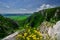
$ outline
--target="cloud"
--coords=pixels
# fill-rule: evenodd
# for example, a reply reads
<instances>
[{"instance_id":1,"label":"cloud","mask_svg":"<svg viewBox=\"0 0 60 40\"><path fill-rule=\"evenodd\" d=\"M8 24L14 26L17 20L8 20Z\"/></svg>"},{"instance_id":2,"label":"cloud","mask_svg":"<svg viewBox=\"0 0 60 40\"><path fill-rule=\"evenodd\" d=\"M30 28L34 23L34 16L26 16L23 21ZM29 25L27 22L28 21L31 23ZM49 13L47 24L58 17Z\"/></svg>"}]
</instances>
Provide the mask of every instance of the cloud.
<instances>
[{"instance_id":1,"label":"cloud","mask_svg":"<svg viewBox=\"0 0 60 40\"><path fill-rule=\"evenodd\" d=\"M1 10L0 8L0 13L29 13L38 12L39 10L48 9L46 8L51 8L55 7L55 5L45 4L42 5L38 8L36 10L32 10L23 8L15 9L17 8L10 8L10 6L9 5L5 5L6 9L7 8L9 9Z\"/></svg>"},{"instance_id":2,"label":"cloud","mask_svg":"<svg viewBox=\"0 0 60 40\"><path fill-rule=\"evenodd\" d=\"M51 8L55 7L55 5L45 4L41 5L39 8L38 7L36 11L42 10L45 9Z\"/></svg>"},{"instance_id":3,"label":"cloud","mask_svg":"<svg viewBox=\"0 0 60 40\"><path fill-rule=\"evenodd\" d=\"M7 13L15 13L13 14L17 13L21 13L19 14L24 13L33 13L33 11L25 9L8 9L4 10L0 10L0 13L4 14Z\"/></svg>"},{"instance_id":4,"label":"cloud","mask_svg":"<svg viewBox=\"0 0 60 40\"><path fill-rule=\"evenodd\" d=\"M19 9L23 11L27 10L28 9L21 8Z\"/></svg>"},{"instance_id":5,"label":"cloud","mask_svg":"<svg viewBox=\"0 0 60 40\"><path fill-rule=\"evenodd\" d=\"M7 5L4 7L9 8L11 7Z\"/></svg>"},{"instance_id":6,"label":"cloud","mask_svg":"<svg viewBox=\"0 0 60 40\"><path fill-rule=\"evenodd\" d=\"M2 2L0 2L0 9L1 7L5 8L9 8L11 7L7 4Z\"/></svg>"},{"instance_id":7,"label":"cloud","mask_svg":"<svg viewBox=\"0 0 60 40\"><path fill-rule=\"evenodd\" d=\"M3 14L8 13L30 13L34 12L30 10L31 9L21 8L15 8L14 5L16 3L12 3L8 4L3 2L0 2L0 11L1 15L3 12Z\"/></svg>"}]
</instances>

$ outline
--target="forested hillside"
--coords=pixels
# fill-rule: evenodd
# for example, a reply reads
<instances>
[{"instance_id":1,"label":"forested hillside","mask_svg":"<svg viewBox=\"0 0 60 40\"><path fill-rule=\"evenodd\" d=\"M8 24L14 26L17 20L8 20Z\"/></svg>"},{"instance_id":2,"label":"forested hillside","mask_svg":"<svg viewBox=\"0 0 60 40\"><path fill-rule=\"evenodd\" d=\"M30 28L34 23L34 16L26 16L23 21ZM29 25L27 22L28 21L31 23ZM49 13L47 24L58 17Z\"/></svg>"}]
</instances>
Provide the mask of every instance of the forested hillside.
<instances>
[{"instance_id":1,"label":"forested hillside","mask_svg":"<svg viewBox=\"0 0 60 40\"><path fill-rule=\"evenodd\" d=\"M40 25L43 21L48 21L54 23L56 23L59 19L60 21L60 7L55 7L57 8L52 8L41 10L38 12L34 12L34 14L32 15L26 20L24 25L27 25L32 27L36 27Z\"/></svg>"},{"instance_id":2,"label":"forested hillside","mask_svg":"<svg viewBox=\"0 0 60 40\"><path fill-rule=\"evenodd\" d=\"M1 15L0 16L0 38L4 37L14 32L14 30L18 29L19 25L17 24L18 23L8 18L6 18Z\"/></svg>"}]
</instances>

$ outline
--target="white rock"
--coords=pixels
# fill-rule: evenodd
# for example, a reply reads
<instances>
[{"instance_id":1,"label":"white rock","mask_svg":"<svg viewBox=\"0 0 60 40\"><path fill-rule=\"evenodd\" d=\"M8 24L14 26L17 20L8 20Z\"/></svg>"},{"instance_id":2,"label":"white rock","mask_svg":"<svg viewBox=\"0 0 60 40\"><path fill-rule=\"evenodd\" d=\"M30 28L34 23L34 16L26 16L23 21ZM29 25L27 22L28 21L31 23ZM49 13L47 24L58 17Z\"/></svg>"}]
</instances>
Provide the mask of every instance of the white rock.
<instances>
[{"instance_id":1,"label":"white rock","mask_svg":"<svg viewBox=\"0 0 60 40\"><path fill-rule=\"evenodd\" d=\"M48 33L50 36L54 37L56 33L57 40L60 40L60 21L59 21L56 23L57 24L52 27L54 28L49 28Z\"/></svg>"},{"instance_id":2,"label":"white rock","mask_svg":"<svg viewBox=\"0 0 60 40\"><path fill-rule=\"evenodd\" d=\"M3 40L15 40L15 38L14 37L20 32L18 31L2 39Z\"/></svg>"}]
</instances>

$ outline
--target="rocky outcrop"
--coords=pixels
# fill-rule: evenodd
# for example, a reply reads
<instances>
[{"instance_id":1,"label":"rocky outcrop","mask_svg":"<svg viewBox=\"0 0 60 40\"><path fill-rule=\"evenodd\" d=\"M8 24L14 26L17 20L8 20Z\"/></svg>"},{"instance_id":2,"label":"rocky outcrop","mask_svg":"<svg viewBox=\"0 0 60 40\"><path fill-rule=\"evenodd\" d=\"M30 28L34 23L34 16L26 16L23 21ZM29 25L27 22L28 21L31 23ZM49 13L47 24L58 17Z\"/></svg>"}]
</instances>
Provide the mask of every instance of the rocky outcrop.
<instances>
[{"instance_id":1,"label":"rocky outcrop","mask_svg":"<svg viewBox=\"0 0 60 40\"><path fill-rule=\"evenodd\" d=\"M2 39L0 40L16 40L16 35L20 34L19 33L24 31L26 29L21 30L19 32L19 30L14 33L10 35L9 35Z\"/></svg>"},{"instance_id":2,"label":"rocky outcrop","mask_svg":"<svg viewBox=\"0 0 60 40\"><path fill-rule=\"evenodd\" d=\"M57 40L60 40L60 21L59 21L52 27L54 28L49 28L48 32L49 36L51 36L53 39L56 35Z\"/></svg>"},{"instance_id":3,"label":"rocky outcrop","mask_svg":"<svg viewBox=\"0 0 60 40\"><path fill-rule=\"evenodd\" d=\"M44 33L48 33L49 28L51 27L52 28L54 24L50 22L46 21L44 21L44 23L43 21L39 27L40 32L44 34Z\"/></svg>"}]
</instances>

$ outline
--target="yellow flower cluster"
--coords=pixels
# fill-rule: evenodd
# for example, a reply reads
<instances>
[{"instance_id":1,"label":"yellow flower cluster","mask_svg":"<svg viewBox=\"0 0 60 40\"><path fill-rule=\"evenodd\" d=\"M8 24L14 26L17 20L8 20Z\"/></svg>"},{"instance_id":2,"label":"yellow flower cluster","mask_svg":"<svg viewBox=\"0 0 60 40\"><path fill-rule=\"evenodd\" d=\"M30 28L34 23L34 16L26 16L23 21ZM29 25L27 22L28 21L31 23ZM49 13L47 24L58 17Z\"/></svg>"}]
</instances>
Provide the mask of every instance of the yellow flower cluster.
<instances>
[{"instance_id":1,"label":"yellow flower cluster","mask_svg":"<svg viewBox=\"0 0 60 40\"><path fill-rule=\"evenodd\" d=\"M42 40L43 38L41 33L39 33L41 32L34 29L28 29L26 30L24 31L26 32L21 33L16 36L16 40Z\"/></svg>"}]
</instances>

